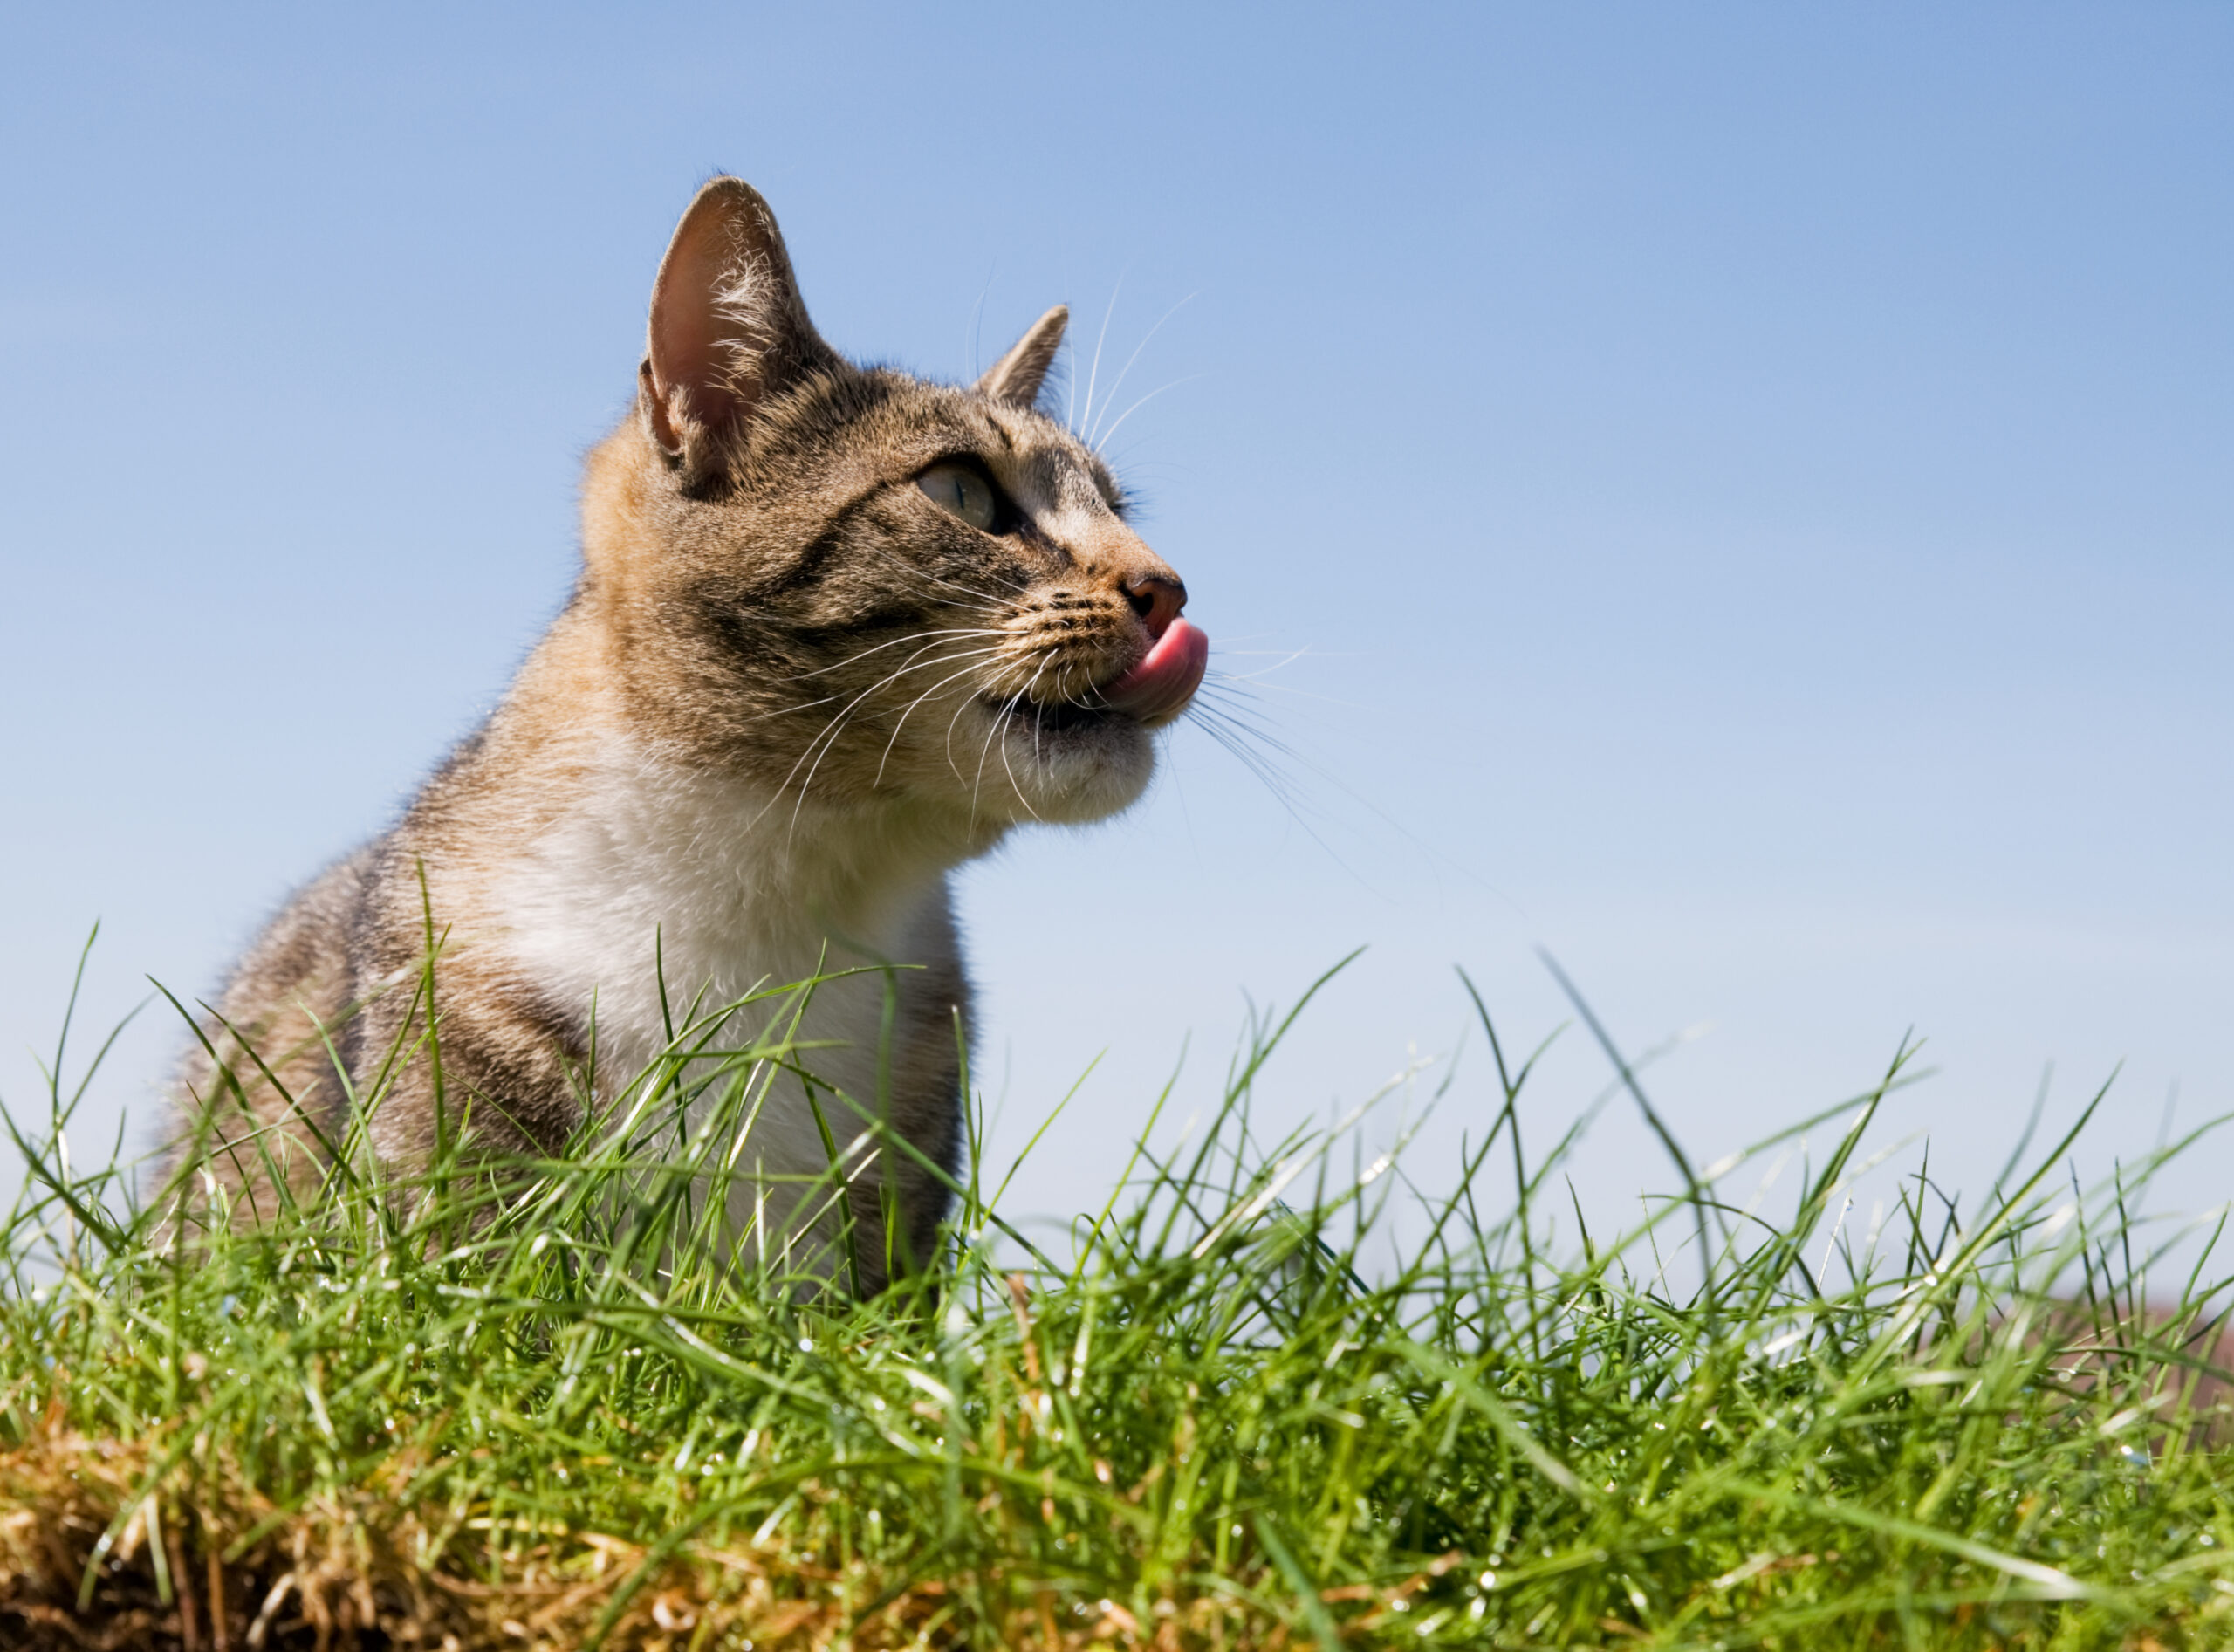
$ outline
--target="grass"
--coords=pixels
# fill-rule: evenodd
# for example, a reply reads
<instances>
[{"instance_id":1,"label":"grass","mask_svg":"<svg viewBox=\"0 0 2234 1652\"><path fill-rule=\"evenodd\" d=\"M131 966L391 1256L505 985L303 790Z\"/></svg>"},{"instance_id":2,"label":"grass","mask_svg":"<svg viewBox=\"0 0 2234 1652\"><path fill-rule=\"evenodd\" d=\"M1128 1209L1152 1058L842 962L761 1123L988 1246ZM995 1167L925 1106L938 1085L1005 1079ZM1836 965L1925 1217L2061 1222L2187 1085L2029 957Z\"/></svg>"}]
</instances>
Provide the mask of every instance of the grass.
<instances>
[{"instance_id":1,"label":"grass","mask_svg":"<svg viewBox=\"0 0 2234 1652\"><path fill-rule=\"evenodd\" d=\"M2082 1197L2062 1179L2070 1140L2046 1147L1966 1210L1914 1177L1886 1234L1865 1250L1834 1212L1906 1052L1868 1094L1807 1123L1839 1139L1777 1222L1730 1210L1689 1164L1646 1228L1553 1255L1545 1235L1566 1141L1532 1159L1521 1133L1532 1063L1508 1064L1487 1017L1497 1078L1463 1164L1429 1197L1344 1128L1259 1142L1251 1100L1288 1018L1252 1032L1213 1116L1171 1149L1148 1147L1052 1256L1025 1245L969 1176L937 1265L866 1302L737 1253L702 1195L737 1122L805 1059L775 1012L765 1037L725 1050L718 1017L682 1025L669 1056L563 1162L493 1169L453 1153L408 1184L380 1178L355 1144L319 1200L247 1231L175 1236L116 1164L72 1164L59 1052L44 1129L17 1134L31 1175L0 1237L0 1643L24 1647L1333 1648L1495 1646L2179 1648L2234 1645L2234 1494L2208 1369L2223 1295L2197 1266L2152 1304L2135 1175ZM679 1104L696 1093L730 1121L698 1139L678 1134Z\"/></svg>"}]
</instances>

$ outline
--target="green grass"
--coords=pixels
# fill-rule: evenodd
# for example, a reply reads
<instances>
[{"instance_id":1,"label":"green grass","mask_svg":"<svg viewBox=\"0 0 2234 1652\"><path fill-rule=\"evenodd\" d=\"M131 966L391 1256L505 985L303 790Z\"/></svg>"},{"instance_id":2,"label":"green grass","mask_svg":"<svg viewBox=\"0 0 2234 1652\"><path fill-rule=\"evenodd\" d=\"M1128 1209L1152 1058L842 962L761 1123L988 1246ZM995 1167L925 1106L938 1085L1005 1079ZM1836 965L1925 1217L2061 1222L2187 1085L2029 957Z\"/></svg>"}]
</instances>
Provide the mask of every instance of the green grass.
<instances>
[{"instance_id":1,"label":"green grass","mask_svg":"<svg viewBox=\"0 0 2234 1652\"><path fill-rule=\"evenodd\" d=\"M552 1647L2215 1647L2234 1644L2234 1495L2206 1369L2217 1330L2200 1266L2151 1300L2142 1230L2128 1216L2146 1169L2090 1198L2070 1190L2068 1140L2045 1145L1985 1196L1952 1206L1919 1176L1870 1253L1836 1219L1880 1102L1904 1073L1810 1125L1839 1139L1776 1222L1730 1210L1688 1164L1648 1229L1555 1254L1547 1237L1567 1143L1524 1155L1531 1067L1498 1055L1479 1120L1463 1163L1422 1193L1342 1128L1260 1142L1251 1108L1284 1022L1261 1025L1232 1066L1222 1108L1175 1147L1142 1148L1101 1210L1034 1251L967 1177L937 1265L865 1303L735 1258L703 1194L723 1138L679 1139L677 1105L702 1089L734 1121L804 1061L776 1013L765 1039L718 1053L714 1017L681 1027L671 1056L564 1162L492 1168L453 1153L408 1186L380 1179L356 1144L319 1200L247 1232L175 1237L115 1165L75 1166L59 1145L72 1100L59 1072L0 1247L0 1644ZM841 1156L860 1108L824 1097Z\"/></svg>"}]
</instances>

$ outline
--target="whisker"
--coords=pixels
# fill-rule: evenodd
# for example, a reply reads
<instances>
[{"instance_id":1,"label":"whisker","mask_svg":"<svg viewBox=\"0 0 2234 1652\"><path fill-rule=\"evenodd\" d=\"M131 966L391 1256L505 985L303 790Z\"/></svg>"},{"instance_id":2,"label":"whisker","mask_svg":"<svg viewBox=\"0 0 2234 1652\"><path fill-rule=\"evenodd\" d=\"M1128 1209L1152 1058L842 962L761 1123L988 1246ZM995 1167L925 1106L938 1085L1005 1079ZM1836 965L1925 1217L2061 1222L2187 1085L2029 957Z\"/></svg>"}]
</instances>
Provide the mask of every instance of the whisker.
<instances>
[{"instance_id":1,"label":"whisker","mask_svg":"<svg viewBox=\"0 0 2234 1652\"><path fill-rule=\"evenodd\" d=\"M998 600L992 594L921 567L905 566L897 571L911 576L994 603ZM991 570L984 570L983 575L995 579L1011 592L1022 593L1031 589L1028 581L1011 579Z\"/></svg>"},{"instance_id":2,"label":"whisker","mask_svg":"<svg viewBox=\"0 0 2234 1652\"><path fill-rule=\"evenodd\" d=\"M952 748L952 738L955 727L963 711L968 709L969 700L965 699L957 707L949 723L944 737L943 745L949 768L958 780L967 779L955 761ZM1001 711L1000 716L1004 718L1010 707L1014 703L1012 699ZM995 725L997 732L999 725L997 719ZM973 794L973 821L975 805ZM982 753L980 769L982 773Z\"/></svg>"},{"instance_id":3,"label":"whisker","mask_svg":"<svg viewBox=\"0 0 2234 1652\"><path fill-rule=\"evenodd\" d=\"M997 272L997 264L994 271L990 271L974 307L968 335L968 347L971 365L970 376L973 383L982 375L981 353L982 340L980 327L983 308Z\"/></svg>"},{"instance_id":4,"label":"whisker","mask_svg":"<svg viewBox=\"0 0 2234 1652\"><path fill-rule=\"evenodd\" d=\"M792 715L798 712L832 703L842 698L842 695L833 694L817 700L779 708L770 711L756 714L740 721L749 723L755 723Z\"/></svg>"},{"instance_id":5,"label":"whisker","mask_svg":"<svg viewBox=\"0 0 2234 1652\"><path fill-rule=\"evenodd\" d=\"M952 738L956 725L970 703L966 696L957 705L951 716L942 741L943 751L950 771L958 781L966 779L955 759L952 746Z\"/></svg>"},{"instance_id":6,"label":"whisker","mask_svg":"<svg viewBox=\"0 0 2234 1652\"><path fill-rule=\"evenodd\" d=\"M1105 441L1114 438L1119 428L1140 408L1168 390L1208 376L1206 373L1196 373L1169 381L1139 399L1126 410L1109 428L1101 439Z\"/></svg>"},{"instance_id":7,"label":"whisker","mask_svg":"<svg viewBox=\"0 0 2234 1652\"><path fill-rule=\"evenodd\" d=\"M1014 772L1006 742L1003 741L1000 747L1003 754L1004 767L1018 800L1034 820L1041 820L1035 808L1031 805ZM1038 709L1035 708L1035 761L1037 757L1038 720L1041 714ZM973 798L973 815L976 802Z\"/></svg>"},{"instance_id":8,"label":"whisker","mask_svg":"<svg viewBox=\"0 0 2234 1652\"><path fill-rule=\"evenodd\" d=\"M930 638L957 636L992 636L1006 634L1001 627L956 627L915 633L865 648L838 661L785 678L772 679L776 682L795 682L844 668L878 652Z\"/></svg>"},{"instance_id":9,"label":"whisker","mask_svg":"<svg viewBox=\"0 0 2234 1652\"><path fill-rule=\"evenodd\" d=\"M1251 674L1215 673L1206 676L1201 689L1244 702L1254 701L1258 694L1271 693L1353 709L1360 709L1357 703L1314 693L1289 685L1259 681Z\"/></svg>"},{"instance_id":10,"label":"whisker","mask_svg":"<svg viewBox=\"0 0 2234 1652\"><path fill-rule=\"evenodd\" d=\"M1006 741L1001 742L1004 770L1018 801L1035 820L1040 819L1014 774ZM1028 698L1031 688L1046 668L1052 656L1044 656L1031 675L1019 689L1016 699L1011 702L1011 709L1017 702ZM1034 761L1039 761L1038 740L1044 709L1034 701ZM1004 712L1002 723L994 730L997 735L1003 731L1009 714ZM976 799L973 795L973 818Z\"/></svg>"},{"instance_id":11,"label":"whisker","mask_svg":"<svg viewBox=\"0 0 2234 1652\"><path fill-rule=\"evenodd\" d=\"M1028 698L1032 687L1047 668L1053 656L1044 656L1032 674L1019 691L1020 695ZM1034 760L1040 761L1040 744L1041 721L1044 709L1035 700L1034 725ZM1011 778L1013 784L1015 778L1011 769ZM1004 764L1007 760L1004 745Z\"/></svg>"},{"instance_id":12,"label":"whisker","mask_svg":"<svg viewBox=\"0 0 2234 1652\"><path fill-rule=\"evenodd\" d=\"M1085 408L1080 416L1089 420L1093 415L1095 380L1106 336L1114 314L1114 305L1121 290L1124 277L1120 275L1114 287L1098 337L1090 370Z\"/></svg>"},{"instance_id":13,"label":"whisker","mask_svg":"<svg viewBox=\"0 0 2234 1652\"><path fill-rule=\"evenodd\" d=\"M993 743L1000 735L1009 716L1023 696L1023 689L1019 690L1004 703L998 715L995 719L981 754L972 790L970 823L974 826L982 785L983 768Z\"/></svg>"},{"instance_id":14,"label":"whisker","mask_svg":"<svg viewBox=\"0 0 2234 1652\"><path fill-rule=\"evenodd\" d=\"M920 668L911 664L881 680L861 693L816 737L822 748L801 784L790 830L795 833L798 820L815 774L821 762L834 747L839 735L855 710L875 691L910 670ZM932 667L970 655L943 655L929 663ZM977 656L997 653L997 649L976 650ZM973 664L955 675L961 675L977 668ZM798 764L796 761L791 772L797 772ZM785 784L788 785L790 777L787 773ZM779 785L777 794L778 799L782 789ZM814 743L811 742L809 751L812 750ZM805 760L805 754L802 753L801 761Z\"/></svg>"},{"instance_id":15,"label":"whisker","mask_svg":"<svg viewBox=\"0 0 2234 1652\"><path fill-rule=\"evenodd\" d=\"M821 756L814 754L819 744L826 752L834 740L854 709L881 688L915 669L927 668L912 661L863 690L829 720L807 745L777 788L770 801L747 825L755 824L775 804L801 765L812 756L818 767ZM1000 652L997 647L951 655L943 655L927 663L932 667L962 658L977 658ZM810 769L807 783L802 785L800 802L804 800L806 785L811 783L813 771ZM795 804L794 824L798 812Z\"/></svg>"},{"instance_id":16,"label":"whisker","mask_svg":"<svg viewBox=\"0 0 2234 1652\"><path fill-rule=\"evenodd\" d=\"M1306 813L1302 800L1291 779L1248 743L1254 732L1230 723L1220 714L1205 710L1193 715L1204 731L1245 767L1266 789L1296 826L1334 860L1354 876L1359 875L1348 861L1328 844Z\"/></svg>"},{"instance_id":17,"label":"whisker","mask_svg":"<svg viewBox=\"0 0 2234 1652\"><path fill-rule=\"evenodd\" d=\"M1109 395L1110 402L1114 401L1131 368L1161 326L1197 294L1190 292L1169 307L1142 338L1113 383ZM1090 447L1097 445L1095 437L1090 430L1086 440Z\"/></svg>"},{"instance_id":18,"label":"whisker","mask_svg":"<svg viewBox=\"0 0 2234 1652\"><path fill-rule=\"evenodd\" d=\"M1422 842L1398 821L1320 764L1262 726L1244 708L1199 701L1189 708L1188 716L1246 766L1269 790L1294 822L1337 862L1367 888L1373 887L1313 826L1292 780L1258 747L1268 748L1283 761L1309 772L1388 826L1431 860L1454 867L1470 879L1474 875Z\"/></svg>"},{"instance_id":19,"label":"whisker","mask_svg":"<svg viewBox=\"0 0 2234 1652\"><path fill-rule=\"evenodd\" d=\"M1206 717L1221 720L1227 727L1261 743L1290 761L1315 767L1279 737L1237 708L1206 703L1198 708Z\"/></svg>"},{"instance_id":20,"label":"whisker","mask_svg":"<svg viewBox=\"0 0 2234 1652\"><path fill-rule=\"evenodd\" d=\"M908 703L894 725L881 759L874 784L880 784L892 750L906 721L914 710L948 683L967 675L978 668L972 666L940 681ZM956 719L968 703L968 696L956 712ZM949 760L952 768L950 744L951 722L949 723ZM956 778L961 778L956 768Z\"/></svg>"},{"instance_id":21,"label":"whisker","mask_svg":"<svg viewBox=\"0 0 2234 1652\"><path fill-rule=\"evenodd\" d=\"M1217 651L1222 658L1252 657L1274 658L1277 663L1254 673L1246 674L1220 671L1211 674L1230 680L1252 680L1285 668L1312 654L1313 650L1304 648L1287 650L1238 650L1221 646Z\"/></svg>"}]
</instances>

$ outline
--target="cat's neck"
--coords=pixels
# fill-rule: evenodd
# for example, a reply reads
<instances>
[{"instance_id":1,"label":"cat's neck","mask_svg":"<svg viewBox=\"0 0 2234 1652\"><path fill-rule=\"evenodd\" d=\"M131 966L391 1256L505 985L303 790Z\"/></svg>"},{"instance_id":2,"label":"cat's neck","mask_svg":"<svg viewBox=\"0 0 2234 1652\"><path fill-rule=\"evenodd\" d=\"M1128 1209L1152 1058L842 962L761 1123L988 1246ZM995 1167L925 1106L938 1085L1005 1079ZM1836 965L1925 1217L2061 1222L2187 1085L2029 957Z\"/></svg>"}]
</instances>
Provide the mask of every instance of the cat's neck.
<instances>
[{"instance_id":1,"label":"cat's neck","mask_svg":"<svg viewBox=\"0 0 2234 1652\"><path fill-rule=\"evenodd\" d=\"M576 869L581 895L669 915L660 921L680 929L750 927L770 936L831 936L874 949L887 940L890 913L941 883L947 871L993 845L998 828L973 829L949 812L929 812L897 799L831 803L677 760L623 730L604 732L535 853L567 861Z\"/></svg>"},{"instance_id":2,"label":"cat's neck","mask_svg":"<svg viewBox=\"0 0 2234 1652\"><path fill-rule=\"evenodd\" d=\"M831 800L794 783L780 790L697 764L632 727L612 696L573 691L565 709L541 703L551 677L531 666L474 764L469 889L464 923L475 945L488 944L553 1008L580 1019L595 1002L600 1027L651 1018L662 978L670 999L719 1005L763 985L788 984L825 969L919 962L931 937L949 934L945 881L950 869L995 846L1004 829L996 822L890 796Z\"/></svg>"}]
</instances>

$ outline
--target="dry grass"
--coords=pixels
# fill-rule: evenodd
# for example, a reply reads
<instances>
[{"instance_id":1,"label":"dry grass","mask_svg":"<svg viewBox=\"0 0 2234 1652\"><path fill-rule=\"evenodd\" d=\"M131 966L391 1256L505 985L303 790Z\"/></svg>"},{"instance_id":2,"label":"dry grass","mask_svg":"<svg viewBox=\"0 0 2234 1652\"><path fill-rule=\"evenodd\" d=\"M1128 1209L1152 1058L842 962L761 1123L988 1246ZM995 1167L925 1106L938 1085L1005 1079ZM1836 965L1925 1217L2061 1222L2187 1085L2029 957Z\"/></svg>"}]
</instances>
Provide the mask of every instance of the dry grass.
<instances>
[{"instance_id":1,"label":"dry grass","mask_svg":"<svg viewBox=\"0 0 2234 1652\"><path fill-rule=\"evenodd\" d=\"M30 1441L0 1456L0 1641L9 1648L180 1652L395 1646L463 1652L569 1652L589 1644L656 1652L708 1647L898 1649L983 1644L962 1630L949 1580L908 1578L862 1560L795 1552L778 1532L762 1543L646 1545L592 1531L540 1532L482 1515L429 1523L429 1509L397 1492L420 1466L399 1459L371 1483L283 1510L248 1483L218 1443L91 1438L68 1429L57 1407ZM1023 1580L1005 1614L999 1645L1038 1649L1280 1648L1290 1642L1286 1625L1238 1597L1163 1598L1142 1618L1112 1601L1081 1614ZM1373 1592L1384 1613L1429 1580L1425 1573L1408 1588ZM978 1580L980 1594L1005 1593L998 1576Z\"/></svg>"}]
</instances>

